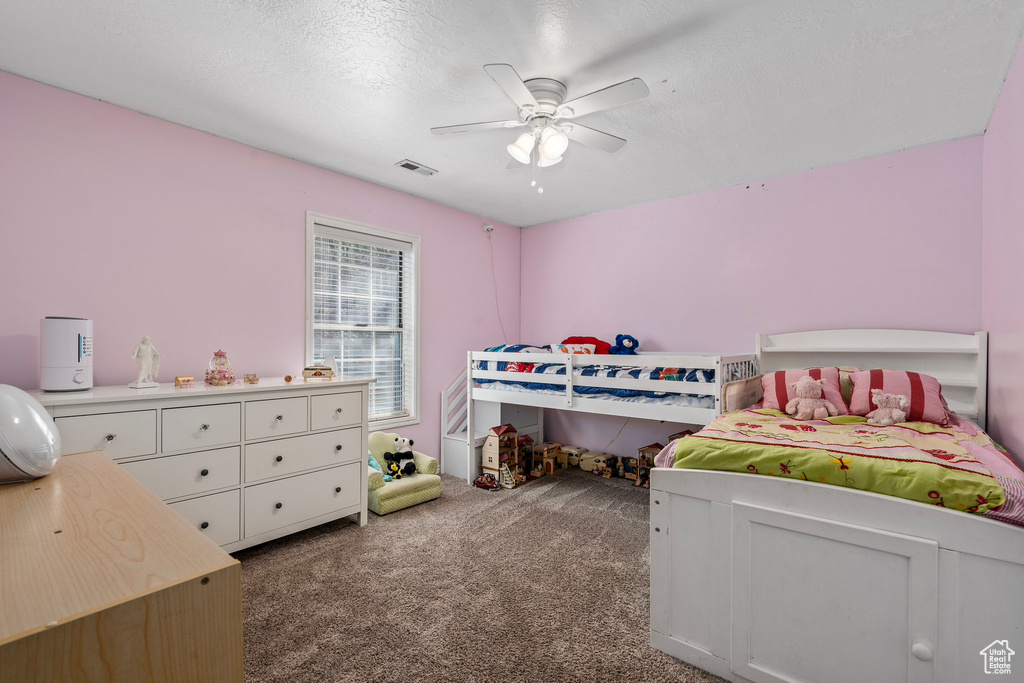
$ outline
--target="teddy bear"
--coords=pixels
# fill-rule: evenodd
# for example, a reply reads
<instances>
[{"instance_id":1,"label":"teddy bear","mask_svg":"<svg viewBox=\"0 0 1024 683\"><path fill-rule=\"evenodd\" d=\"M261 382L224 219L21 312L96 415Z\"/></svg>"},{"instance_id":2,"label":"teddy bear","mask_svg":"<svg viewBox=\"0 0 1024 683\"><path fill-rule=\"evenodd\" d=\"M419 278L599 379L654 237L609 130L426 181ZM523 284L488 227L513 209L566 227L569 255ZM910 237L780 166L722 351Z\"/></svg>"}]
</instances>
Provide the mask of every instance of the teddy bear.
<instances>
[{"instance_id":1,"label":"teddy bear","mask_svg":"<svg viewBox=\"0 0 1024 683\"><path fill-rule=\"evenodd\" d=\"M410 476L416 472L416 468L414 460L412 448L414 441L405 437L395 436L395 445L393 451L384 454L387 465L388 473L396 479L406 476Z\"/></svg>"},{"instance_id":2,"label":"teddy bear","mask_svg":"<svg viewBox=\"0 0 1024 683\"><path fill-rule=\"evenodd\" d=\"M907 415L905 410L909 405L909 400L905 395L885 393L878 389L871 389L871 401L877 408L866 415L868 424L889 425L906 421Z\"/></svg>"},{"instance_id":3,"label":"teddy bear","mask_svg":"<svg viewBox=\"0 0 1024 683\"><path fill-rule=\"evenodd\" d=\"M611 346L608 352L609 354L626 355L636 355L639 347L639 343L634 336L623 334L618 334L616 338L615 344Z\"/></svg>"},{"instance_id":4,"label":"teddy bear","mask_svg":"<svg viewBox=\"0 0 1024 683\"><path fill-rule=\"evenodd\" d=\"M816 380L807 375L790 385L796 396L788 402L784 411L798 420L823 419L837 415L838 411L834 405L823 397L823 388L824 380Z\"/></svg>"}]
</instances>

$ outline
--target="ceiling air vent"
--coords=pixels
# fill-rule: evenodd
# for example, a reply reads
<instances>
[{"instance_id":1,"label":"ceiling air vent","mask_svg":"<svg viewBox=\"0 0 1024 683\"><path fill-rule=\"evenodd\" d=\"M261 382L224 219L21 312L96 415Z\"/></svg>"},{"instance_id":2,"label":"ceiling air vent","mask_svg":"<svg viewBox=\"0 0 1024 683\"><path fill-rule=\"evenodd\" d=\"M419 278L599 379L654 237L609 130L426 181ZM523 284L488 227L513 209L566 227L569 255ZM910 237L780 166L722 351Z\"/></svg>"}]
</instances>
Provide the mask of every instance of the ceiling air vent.
<instances>
[{"instance_id":1,"label":"ceiling air vent","mask_svg":"<svg viewBox=\"0 0 1024 683\"><path fill-rule=\"evenodd\" d=\"M438 171L425 166L417 162L406 159L395 164L395 165L415 172L423 175L430 176L436 174Z\"/></svg>"}]
</instances>

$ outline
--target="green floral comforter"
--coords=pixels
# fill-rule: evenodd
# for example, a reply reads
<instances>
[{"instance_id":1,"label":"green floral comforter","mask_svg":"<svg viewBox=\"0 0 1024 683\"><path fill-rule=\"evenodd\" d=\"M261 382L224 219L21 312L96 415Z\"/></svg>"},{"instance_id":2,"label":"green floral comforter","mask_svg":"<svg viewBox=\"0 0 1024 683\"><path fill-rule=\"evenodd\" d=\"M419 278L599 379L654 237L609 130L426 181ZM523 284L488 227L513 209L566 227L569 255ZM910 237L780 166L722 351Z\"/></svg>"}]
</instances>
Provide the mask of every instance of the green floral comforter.
<instances>
[{"instance_id":1,"label":"green floral comforter","mask_svg":"<svg viewBox=\"0 0 1024 683\"><path fill-rule=\"evenodd\" d=\"M797 421L778 410L758 409L726 413L696 434L679 440L676 445L674 468L722 470L794 478L870 491L974 513L984 513L1003 504L1005 495L1002 485L965 446L977 437L930 423L914 422L888 426L871 425L859 416L839 416L825 420Z\"/></svg>"}]
</instances>

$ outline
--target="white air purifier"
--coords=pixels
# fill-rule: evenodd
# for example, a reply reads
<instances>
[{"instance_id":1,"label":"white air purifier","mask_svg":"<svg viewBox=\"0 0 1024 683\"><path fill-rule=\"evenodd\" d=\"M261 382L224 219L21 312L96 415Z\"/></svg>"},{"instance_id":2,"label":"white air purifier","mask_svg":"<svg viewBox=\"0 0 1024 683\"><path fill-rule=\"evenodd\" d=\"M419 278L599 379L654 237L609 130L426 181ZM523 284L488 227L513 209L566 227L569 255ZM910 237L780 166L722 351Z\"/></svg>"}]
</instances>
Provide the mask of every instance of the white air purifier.
<instances>
[{"instance_id":1,"label":"white air purifier","mask_svg":"<svg viewBox=\"0 0 1024 683\"><path fill-rule=\"evenodd\" d=\"M9 385L0 385L0 483L24 481L44 476L52 472L61 455L61 439L53 420L44 407L34 398L22 390Z\"/></svg>"},{"instance_id":2,"label":"white air purifier","mask_svg":"<svg viewBox=\"0 0 1024 683\"><path fill-rule=\"evenodd\" d=\"M67 317L46 317L40 321L40 388L44 391L79 391L93 388L93 326L91 320Z\"/></svg>"}]
</instances>

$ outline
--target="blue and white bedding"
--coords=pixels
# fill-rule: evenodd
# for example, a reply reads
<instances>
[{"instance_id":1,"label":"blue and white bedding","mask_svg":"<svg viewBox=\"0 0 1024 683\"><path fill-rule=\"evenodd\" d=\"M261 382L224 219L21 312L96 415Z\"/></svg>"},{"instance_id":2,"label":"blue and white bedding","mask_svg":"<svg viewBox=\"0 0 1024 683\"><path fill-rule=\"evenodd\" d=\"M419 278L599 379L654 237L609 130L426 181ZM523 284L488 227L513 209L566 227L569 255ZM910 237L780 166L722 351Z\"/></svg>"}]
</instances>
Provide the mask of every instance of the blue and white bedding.
<instances>
[{"instance_id":1,"label":"blue and white bedding","mask_svg":"<svg viewBox=\"0 0 1024 683\"><path fill-rule=\"evenodd\" d=\"M642 367L604 366L599 363L599 356L587 357L583 355L576 358L581 362L593 361L597 364L574 368L574 394L579 396L596 395L612 396L622 399L651 399L678 398L683 402L679 405L697 405L709 400L712 408L714 404L713 391L716 372L712 369L692 369L673 367ZM487 348L487 352L521 353L534 356L521 362L491 361L477 361L474 365L475 369L525 374L565 375L566 367L561 354L552 355L549 347L514 344ZM685 395L653 391L586 386L585 377L630 377L634 379L709 383L708 395L695 392ZM565 390L550 384L520 380L489 380L477 379L480 384L499 383L509 388L514 386L521 390L561 393ZM561 362L543 362L553 358Z\"/></svg>"}]
</instances>

